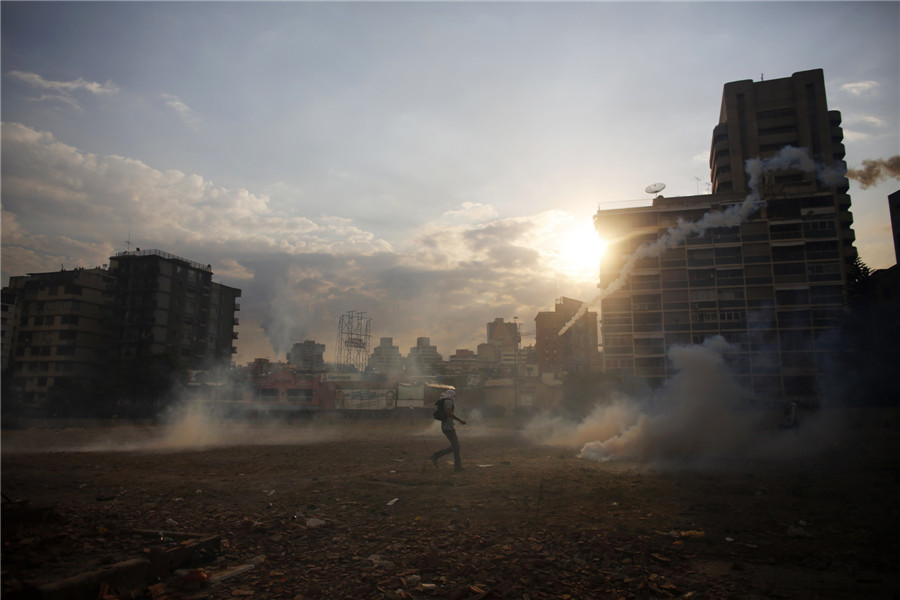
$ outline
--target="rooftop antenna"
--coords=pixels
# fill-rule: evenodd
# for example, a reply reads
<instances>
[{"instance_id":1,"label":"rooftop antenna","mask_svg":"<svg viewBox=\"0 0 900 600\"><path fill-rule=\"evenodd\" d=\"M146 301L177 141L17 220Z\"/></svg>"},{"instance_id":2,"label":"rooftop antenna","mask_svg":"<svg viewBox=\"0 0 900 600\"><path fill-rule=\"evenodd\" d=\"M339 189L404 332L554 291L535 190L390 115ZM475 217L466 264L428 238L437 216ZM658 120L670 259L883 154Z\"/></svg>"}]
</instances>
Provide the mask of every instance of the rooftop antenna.
<instances>
[{"instance_id":1,"label":"rooftop antenna","mask_svg":"<svg viewBox=\"0 0 900 600\"><path fill-rule=\"evenodd\" d=\"M645 193L652 194L657 194L658 198L658 193L665 189L666 184L662 183L655 183L650 185L645 188Z\"/></svg>"},{"instance_id":2,"label":"rooftop antenna","mask_svg":"<svg viewBox=\"0 0 900 600\"><path fill-rule=\"evenodd\" d=\"M130 234L131 232L129 227L128 234L128 239L125 241L126 245L127 252L130 252L131 250L132 243L130 241Z\"/></svg>"}]
</instances>

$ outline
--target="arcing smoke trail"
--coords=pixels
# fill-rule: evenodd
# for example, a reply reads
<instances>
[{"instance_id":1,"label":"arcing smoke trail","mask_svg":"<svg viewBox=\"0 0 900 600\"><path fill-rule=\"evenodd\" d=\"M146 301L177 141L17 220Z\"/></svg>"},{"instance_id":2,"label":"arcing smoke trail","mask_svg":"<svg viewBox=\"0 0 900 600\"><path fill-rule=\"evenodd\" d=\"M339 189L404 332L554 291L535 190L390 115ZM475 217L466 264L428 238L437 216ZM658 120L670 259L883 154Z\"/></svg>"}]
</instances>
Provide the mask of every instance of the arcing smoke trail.
<instances>
[{"instance_id":1,"label":"arcing smoke trail","mask_svg":"<svg viewBox=\"0 0 900 600\"><path fill-rule=\"evenodd\" d=\"M807 149L787 146L774 156L763 159L756 158L747 160L745 164L745 171L750 177L748 182L751 192L741 204L731 206L724 211L707 213L699 221L688 223L680 220L677 226L671 228L654 242L641 245L626 261L621 270L618 277L589 302L583 304L576 313L561 329L557 335L562 335L580 319L589 308L623 287L628 280L637 262L643 258L658 257L667 250L678 245L691 235L702 235L709 229L721 227L731 227L739 225L765 204L758 192L760 178L767 172L775 170L795 169L807 172L817 171L818 178L827 185L834 186L846 175L846 168L843 163L831 168L818 168L810 157Z\"/></svg>"},{"instance_id":2,"label":"arcing smoke trail","mask_svg":"<svg viewBox=\"0 0 900 600\"><path fill-rule=\"evenodd\" d=\"M847 171L846 176L859 182L861 189L865 189L880 182L882 179L891 177L896 179L900 178L900 155L895 155L886 160L881 159L873 160L863 160L861 169L851 169Z\"/></svg>"}]
</instances>

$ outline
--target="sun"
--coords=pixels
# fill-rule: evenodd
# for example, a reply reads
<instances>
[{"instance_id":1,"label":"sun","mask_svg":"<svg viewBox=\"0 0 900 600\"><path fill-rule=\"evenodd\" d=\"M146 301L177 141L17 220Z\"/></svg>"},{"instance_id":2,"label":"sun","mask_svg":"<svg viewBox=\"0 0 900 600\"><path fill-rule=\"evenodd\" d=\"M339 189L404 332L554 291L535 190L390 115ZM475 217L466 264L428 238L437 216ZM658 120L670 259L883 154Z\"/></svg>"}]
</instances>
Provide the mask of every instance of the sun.
<instances>
[{"instance_id":1,"label":"sun","mask_svg":"<svg viewBox=\"0 0 900 600\"><path fill-rule=\"evenodd\" d=\"M573 225L562 232L559 241L559 248L557 258L557 269L569 277L580 280L597 281L599 274L600 262L604 253L606 244L599 236L590 222Z\"/></svg>"}]
</instances>

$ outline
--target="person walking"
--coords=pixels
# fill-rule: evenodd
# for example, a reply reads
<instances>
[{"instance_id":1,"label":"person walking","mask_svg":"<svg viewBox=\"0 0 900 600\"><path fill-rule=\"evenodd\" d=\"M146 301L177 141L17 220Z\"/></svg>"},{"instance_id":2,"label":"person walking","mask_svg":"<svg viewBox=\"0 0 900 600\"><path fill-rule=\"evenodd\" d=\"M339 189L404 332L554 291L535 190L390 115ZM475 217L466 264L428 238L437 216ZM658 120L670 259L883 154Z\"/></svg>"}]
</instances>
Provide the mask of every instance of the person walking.
<instances>
[{"instance_id":1,"label":"person walking","mask_svg":"<svg viewBox=\"0 0 900 600\"><path fill-rule=\"evenodd\" d=\"M460 454L460 447L455 427L455 420L462 424L466 424L466 421L455 415L455 390L447 388L435 402L436 407L443 407L444 417L441 423L441 428L442 432L447 438L450 443L450 446L431 455L431 460L434 466L438 467L438 459L448 454L453 453L454 457L454 466L457 471L463 470Z\"/></svg>"}]
</instances>

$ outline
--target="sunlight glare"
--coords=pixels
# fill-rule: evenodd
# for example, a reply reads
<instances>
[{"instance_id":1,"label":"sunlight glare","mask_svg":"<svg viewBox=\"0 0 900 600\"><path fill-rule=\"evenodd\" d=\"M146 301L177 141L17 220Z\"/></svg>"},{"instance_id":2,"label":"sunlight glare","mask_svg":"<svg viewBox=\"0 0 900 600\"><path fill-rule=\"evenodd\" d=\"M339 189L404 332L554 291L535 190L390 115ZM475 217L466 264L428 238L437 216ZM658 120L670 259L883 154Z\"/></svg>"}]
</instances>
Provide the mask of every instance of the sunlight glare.
<instances>
[{"instance_id":1,"label":"sunlight glare","mask_svg":"<svg viewBox=\"0 0 900 600\"><path fill-rule=\"evenodd\" d=\"M559 270L572 278L583 280L594 281L598 280L600 262L605 250L605 244L594 229L593 225L589 222L575 225L568 229L560 241L559 256Z\"/></svg>"}]
</instances>

